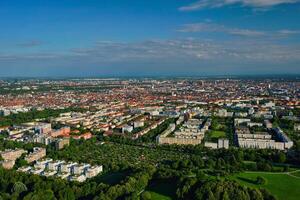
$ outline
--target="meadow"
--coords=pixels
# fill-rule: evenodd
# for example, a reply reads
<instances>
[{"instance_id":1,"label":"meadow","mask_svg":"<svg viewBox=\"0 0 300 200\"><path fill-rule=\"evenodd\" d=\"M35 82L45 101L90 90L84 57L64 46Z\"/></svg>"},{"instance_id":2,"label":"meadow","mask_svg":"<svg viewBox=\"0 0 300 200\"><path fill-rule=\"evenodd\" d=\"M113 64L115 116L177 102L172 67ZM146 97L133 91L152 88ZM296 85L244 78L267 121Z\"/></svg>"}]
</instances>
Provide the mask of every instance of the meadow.
<instances>
[{"instance_id":1,"label":"meadow","mask_svg":"<svg viewBox=\"0 0 300 200\"><path fill-rule=\"evenodd\" d=\"M150 192L152 200L171 200L176 198L176 193L175 195L176 189L176 182L175 182L171 180L153 180L155 181L151 181L151 182L146 189L146 191ZM172 184L173 183L175 184Z\"/></svg>"},{"instance_id":2,"label":"meadow","mask_svg":"<svg viewBox=\"0 0 300 200\"><path fill-rule=\"evenodd\" d=\"M298 200L300 195L300 189L299 191L300 183L300 177L294 177L292 172L291 175L288 173L282 173L262 172L244 172L232 176L231 178L246 186L258 188L265 188L280 200ZM258 176L260 176L266 179L267 183L263 185L257 185L255 181Z\"/></svg>"}]
</instances>

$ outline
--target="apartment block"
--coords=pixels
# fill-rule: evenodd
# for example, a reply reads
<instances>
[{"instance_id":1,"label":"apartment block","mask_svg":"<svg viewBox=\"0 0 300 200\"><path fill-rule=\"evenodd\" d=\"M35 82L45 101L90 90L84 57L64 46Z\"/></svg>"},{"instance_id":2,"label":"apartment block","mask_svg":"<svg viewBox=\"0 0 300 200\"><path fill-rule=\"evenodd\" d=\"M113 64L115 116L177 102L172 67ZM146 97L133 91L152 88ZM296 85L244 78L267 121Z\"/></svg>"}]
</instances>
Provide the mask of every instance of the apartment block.
<instances>
[{"instance_id":1,"label":"apartment block","mask_svg":"<svg viewBox=\"0 0 300 200\"><path fill-rule=\"evenodd\" d=\"M135 121L133 124L134 128L137 128L145 126L144 125L144 121Z\"/></svg>"},{"instance_id":2,"label":"apartment block","mask_svg":"<svg viewBox=\"0 0 300 200\"><path fill-rule=\"evenodd\" d=\"M25 157L25 160L29 163L31 163L40 159L46 156L46 150L45 148L35 147L31 153Z\"/></svg>"},{"instance_id":3,"label":"apartment block","mask_svg":"<svg viewBox=\"0 0 300 200\"><path fill-rule=\"evenodd\" d=\"M276 128L272 130L275 134L277 139L275 140L270 133L266 132L259 132L251 133L249 129L246 127L236 127L235 133L236 141L239 147L244 148L268 149L274 149L283 150L291 148L293 146L293 142L286 136L280 128Z\"/></svg>"},{"instance_id":4,"label":"apartment block","mask_svg":"<svg viewBox=\"0 0 300 200\"><path fill-rule=\"evenodd\" d=\"M0 162L1 166L5 169L12 169L13 168L15 164L15 160L4 160Z\"/></svg>"},{"instance_id":5,"label":"apartment block","mask_svg":"<svg viewBox=\"0 0 300 200\"><path fill-rule=\"evenodd\" d=\"M17 149L11 150L13 149L7 149L7 150L0 152L0 154L4 161L5 160L15 160L19 158L19 156L20 158L22 154L27 153L28 152L22 149Z\"/></svg>"},{"instance_id":6,"label":"apartment block","mask_svg":"<svg viewBox=\"0 0 300 200\"><path fill-rule=\"evenodd\" d=\"M74 165L73 172L75 175L79 175L83 173L85 173L85 172L90 166L90 164L76 164L78 165Z\"/></svg>"},{"instance_id":7,"label":"apartment block","mask_svg":"<svg viewBox=\"0 0 300 200\"><path fill-rule=\"evenodd\" d=\"M60 150L67 146L69 146L70 142L70 139L68 138L62 138L55 140L55 148L58 150Z\"/></svg>"},{"instance_id":8,"label":"apartment block","mask_svg":"<svg viewBox=\"0 0 300 200\"><path fill-rule=\"evenodd\" d=\"M54 137L64 136L68 136L69 135L71 131L70 127L63 127L57 130L53 130L53 131L49 133L49 136Z\"/></svg>"},{"instance_id":9,"label":"apartment block","mask_svg":"<svg viewBox=\"0 0 300 200\"><path fill-rule=\"evenodd\" d=\"M211 142L206 142L205 141L204 146L208 148L217 149L221 148L228 149L229 147L229 140L227 139L220 138L217 143Z\"/></svg>"},{"instance_id":10,"label":"apartment block","mask_svg":"<svg viewBox=\"0 0 300 200\"><path fill-rule=\"evenodd\" d=\"M103 171L103 167L101 166L93 166L89 168L88 168L85 173L86 178L91 178L96 176Z\"/></svg>"}]
</instances>

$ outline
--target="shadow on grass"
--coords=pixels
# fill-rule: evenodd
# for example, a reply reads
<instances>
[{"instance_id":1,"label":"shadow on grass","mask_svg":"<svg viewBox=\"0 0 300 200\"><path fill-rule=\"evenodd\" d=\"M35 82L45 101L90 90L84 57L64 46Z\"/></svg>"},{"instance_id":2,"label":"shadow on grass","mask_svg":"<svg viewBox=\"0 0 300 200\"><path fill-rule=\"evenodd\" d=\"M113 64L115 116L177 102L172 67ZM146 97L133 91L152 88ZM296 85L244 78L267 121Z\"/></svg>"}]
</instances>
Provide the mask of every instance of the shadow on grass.
<instances>
[{"instance_id":1,"label":"shadow on grass","mask_svg":"<svg viewBox=\"0 0 300 200\"><path fill-rule=\"evenodd\" d=\"M119 183L123 180L129 175L130 175L130 171L126 170L125 171L115 172L104 174L96 177L92 180L98 183L104 183L110 185L114 185Z\"/></svg>"},{"instance_id":2,"label":"shadow on grass","mask_svg":"<svg viewBox=\"0 0 300 200\"><path fill-rule=\"evenodd\" d=\"M162 195L167 196L173 199L176 197L176 189L177 189L176 185L176 180L168 179L160 179L158 180L152 180L146 189L146 190L150 191L155 192Z\"/></svg>"},{"instance_id":3,"label":"shadow on grass","mask_svg":"<svg viewBox=\"0 0 300 200\"><path fill-rule=\"evenodd\" d=\"M257 185L256 180L254 180L247 178L241 177L237 177L237 179L251 184Z\"/></svg>"}]
</instances>

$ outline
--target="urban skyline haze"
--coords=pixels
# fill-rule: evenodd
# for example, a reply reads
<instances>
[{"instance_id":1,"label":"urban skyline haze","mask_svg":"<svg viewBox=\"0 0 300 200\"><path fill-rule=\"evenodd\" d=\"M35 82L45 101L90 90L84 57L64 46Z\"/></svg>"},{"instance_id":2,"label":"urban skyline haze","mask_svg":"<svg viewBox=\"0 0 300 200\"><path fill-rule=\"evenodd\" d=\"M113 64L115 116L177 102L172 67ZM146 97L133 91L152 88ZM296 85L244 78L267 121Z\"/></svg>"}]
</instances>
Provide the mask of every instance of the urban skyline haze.
<instances>
[{"instance_id":1,"label":"urban skyline haze","mask_svg":"<svg viewBox=\"0 0 300 200\"><path fill-rule=\"evenodd\" d=\"M0 5L0 61L1 77L31 76L180 76L233 75L284 74L299 74L300 70L300 0L163 0L140 1L134 0L46 0L42 1L34 0L1 0Z\"/></svg>"}]
</instances>

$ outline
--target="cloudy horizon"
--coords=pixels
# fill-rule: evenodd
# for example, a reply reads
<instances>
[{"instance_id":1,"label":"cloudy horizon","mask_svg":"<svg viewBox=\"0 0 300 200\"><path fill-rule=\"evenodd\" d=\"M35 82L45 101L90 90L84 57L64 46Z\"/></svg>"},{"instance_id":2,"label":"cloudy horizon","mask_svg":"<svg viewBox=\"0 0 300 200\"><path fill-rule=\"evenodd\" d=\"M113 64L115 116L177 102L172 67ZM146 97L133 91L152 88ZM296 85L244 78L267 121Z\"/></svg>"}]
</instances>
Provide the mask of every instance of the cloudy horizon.
<instances>
[{"instance_id":1,"label":"cloudy horizon","mask_svg":"<svg viewBox=\"0 0 300 200\"><path fill-rule=\"evenodd\" d=\"M0 34L0 61L1 77L10 76L151 76L225 75L286 74L300 74L300 23L298 23L300 16L300 2L296 0L198 0L150 1L146 2L134 1L129 5L127 1L116 0L112 1L77 0L45 1L28 0L26 4L16 0L5 0L0 2L0 26L5 28Z\"/></svg>"}]
</instances>

